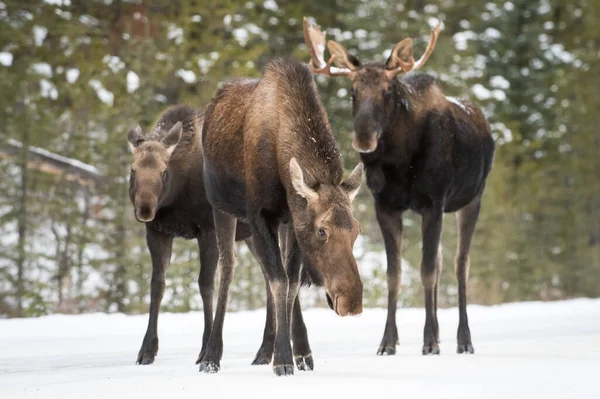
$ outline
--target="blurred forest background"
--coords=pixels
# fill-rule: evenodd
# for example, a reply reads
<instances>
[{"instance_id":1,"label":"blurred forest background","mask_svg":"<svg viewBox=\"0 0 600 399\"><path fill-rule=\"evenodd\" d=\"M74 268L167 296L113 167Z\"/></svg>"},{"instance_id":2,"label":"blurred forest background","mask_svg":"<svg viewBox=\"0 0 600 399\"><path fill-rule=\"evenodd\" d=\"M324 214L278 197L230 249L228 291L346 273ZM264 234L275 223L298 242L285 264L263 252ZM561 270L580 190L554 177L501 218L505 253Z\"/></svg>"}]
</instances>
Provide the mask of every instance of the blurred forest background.
<instances>
[{"instance_id":1,"label":"blurred forest background","mask_svg":"<svg viewBox=\"0 0 600 399\"><path fill-rule=\"evenodd\" d=\"M267 61L279 55L309 61L302 33L302 16L312 16L329 34L363 60L385 60L394 44L406 37L415 38L415 55L420 57L437 17L445 23L436 50L422 71L437 76L447 95L468 97L483 106L493 128L497 150L471 255L470 303L490 304L527 300L547 300L600 295L600 95L600 0L323 0L307 1L277 0L256 1L208 0L0 0L0 150L0 282L0 316L33 316L56 312L72 313L96 311L147 312L151 268L143 226L135 220L127 194L130 157L126 140L127 129L136 121L148 129L165 107L179 102L204 107L221 81L240 76L259 76ZM365 306L386 306L385 254L370 195L364 185L354 206L363 231L355 250L365 285ZM199 265L196 242L176 241L162 310L185 311L202 308L197 286ZM349 170L359 159L350 146L352 127L349 80L318 77L318 86ZM409 213L405 226L403 282L399 301L402 306L422 306L423 297L418 268L420 261L420 219ZM255 309L265 304L264 282L259 268L241 243L229 309ZM41 171L28 147L37 147L93 165L104 178L95 184ZM454 306L457 301L453 264L456 242L455 217L446 215L443 237L444 259L440 306ZM323 306L323 295L314 288L302 293L307 306Z\"/></svg>"}]
</instances>

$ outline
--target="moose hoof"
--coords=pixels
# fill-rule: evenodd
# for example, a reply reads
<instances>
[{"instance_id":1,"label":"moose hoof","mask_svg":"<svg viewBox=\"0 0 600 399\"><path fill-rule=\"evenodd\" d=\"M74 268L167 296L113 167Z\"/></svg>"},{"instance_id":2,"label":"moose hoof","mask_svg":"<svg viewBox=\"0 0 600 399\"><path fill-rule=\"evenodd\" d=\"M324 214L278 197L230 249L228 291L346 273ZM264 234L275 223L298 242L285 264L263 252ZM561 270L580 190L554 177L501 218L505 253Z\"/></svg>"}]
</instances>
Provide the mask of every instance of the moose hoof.
<instances>
[{"instance_id":1,"label":"moose hoof","mask_svg":"<svg viewBox=\"0 0 600 399\"><path fill-rule=\"evenodd\" d=\"M276 376L286 376L293 375L294 373L294 366L292 365L278 365L273 367L273 370Z\"/></svg>"},{"instance_id":2,"label":"moose hoof","mask_svg":"<svg viewBox=\"0 0 600 399\"><path fill-rule=\"evenodd\" d=\"M457 353L460 354L474 354L474 349L472 345L473 344L459 344L457 348Z\"/></svg>"},{"instance_id":3,"label":"moose hoof","mask_svg":"<svg viewBox=\"0 0 600 399\"><path fill-rule=\"evenodd\" d=\"M314 363L312 355L307 355L309 356L299 356L295 357L296 365L298 369L298 370L305 371L310 371L314 370Z\"/></svg>"},{"instance_id":4,"label":"moose hoof","mask_svg":"<svg viewBox=\"0 0 600 399\"><path fill-rule=\"evenodd\" d=\"M219 362L215 361L200 361L199 371L208 374L213 374L217 373L220 369L220 367Z\"/></svg>"},{"instance_id":5,"label":"moose hoof","mask_svg":"<svg viewBox=\"0 0 600 399\"><path fill-rule=\"evenodd\" d=\"M155 359L155 355L150 353L140 352L137 359L136 363L140 365L149 365L153 363Z\"/></svg>"},{"instance_id":6,"label":"moose hoof","mask_svg":"<svg viewBox=\"0 0 600 399\"><path fill-rule=\"evenodd\" d=\"M254 360L253 359L252 365L267 365L270 363L271 359L266 357L266 356L261 355L257 355Z\"/></svg>"},{"instance_id":7,"label":"moose hoof","mask_svg":"<svg viewBox=\"0 0 600 399\"><path fill-rule=\"evenodd\" d=\"M434 345L428 346L430 345L425 345L424 347L423 345L422 354L425 355L438 355L440 354L440 350L438 345Z\"/></svg>"},{"instance_id":8,"label":"moose hoof","mask_svg":"<svg viewBox=\"0 0 600 399\"><path fill-rule=\"evenodd\" d=\"M396 351L395 346L380 346L377 352L377 355L381 356L384 355L395 355Z\"/></svg>"}]
</instances>

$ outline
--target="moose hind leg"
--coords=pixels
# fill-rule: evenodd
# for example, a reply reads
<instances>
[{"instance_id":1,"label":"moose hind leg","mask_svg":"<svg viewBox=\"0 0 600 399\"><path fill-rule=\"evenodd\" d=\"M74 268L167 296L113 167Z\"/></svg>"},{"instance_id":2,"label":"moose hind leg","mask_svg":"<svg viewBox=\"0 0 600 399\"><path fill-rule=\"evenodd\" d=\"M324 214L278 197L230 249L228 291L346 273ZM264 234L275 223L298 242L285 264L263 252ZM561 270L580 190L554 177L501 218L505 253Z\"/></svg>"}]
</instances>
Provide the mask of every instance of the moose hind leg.
<instances>
[{"instance_id":1,"label":"moose hind leg","mask_svg":"<svg viewBox=\"0 0 600 399\"><path fill-rule=\"evenodd\" d=\"M476 198L475 200L465 207L459 210L456 214L458 229L458 240L457 251L455 261L455 272L458 284L459 306L459 325L457 335L457 353L474 354L474 349L471 340L470 329L468 325L466 287L469 275L469 255L472 238L474 233L481 206L480 198Z\"/></svg>"},{"instance_id":2,"label":"moose hind leg","mask_svg":"<svg viewBox=\"0 0 600 399\"><path fill-rule=\"evenodd\" d=\"M165 288L165 271L170 261L173 238L165 235L147 227L146 232L146 238L152 261L151 296L148 325L141 348L138 354L137 364L147 365L153 363L158 350L158 342L157 327L159 311Z\"/></svg>"},{"instance_id":3,"label":"moose hind leg","mask_svg":"<svg viewBox=\"0 0 600 399\"><path fill-rule=\"evenodd\" d=\"M436 273L437 277L436 282L434 289L434 311L437 315L438 303L439 285L442 269L442 249L440 244L436 260ZM434 329L438 344L440 343L439 334L439 326L436 318L434 328Z\"/></svg>"},{"instance_id":4,"label":"moose hind leg","mask_svg":"<svg viewBox=\"0 0 600 399\"><path fill-rule=\"evenodd\" d=\"M398 343L398 334L396 320L397 303L401 277L401 250L403 225L401 212L383 210L380 206L376 206L376 212L379 225L383 235L387 261L388 308L387 317L384 334L377 352L378 355L394 355L396 352L396 346Z\"/></svg>"},{"instance_id":5,"label":"moose hind leg","mask_svg":"<svg viewBox=\"0 0 600 399\"><path fill-rule=\"evenodd\" d=\"M236 218L213 208L213 214L214 218L217 243L219 254L218 266L220 274L217 307L214 320L206 350L200 361L199 371L207 373L217 373L220 369L220 361L222 357L223 349L223 336L222 336L224 320L227 307L228 295L233 276L235 259L233 250L236 230Z\"/></svg>"},{"instance_id":6,"label":"moose hind leg","mask_svg":"<svg viewBox=\"0 0 600 399\"><path fill-rule=\"evenodd\" d=\"M275 336L274 304L272 295L269 288L268 279L263 270L263 276L265 281L266 291L266 319L262 342L260 347L256 354L254 359L251 364L254 365L266 365L270 363L272 359ZM250 238L246 240L248 248L256 260L259 260L253 240Z\"/></svg>"},{"instance_id":7,"label":"moose hind leg","mask_svg":"<svg viewBox=\"0 0 600 399\"><path fill-rule=\"evenodd\" d=\"M200 252L200 270L198 282L200 294L203 302L204 324L204 331L202 341L202 347L199 355L196 361L196 364L200 363L206 349L211 332L213 323L213 304L215 276L218 262L218 251L215 232L210 230L197 239Z\"/></svg>"},{"instance_id":8,"label":"moose hind leg","mask_svg":"<svg viewBox=\"0 0 600 399\"><path fill-rule=\"evenodd\" d=\"M425 302L426 318L424 330L424 341L422 351L423 355L440 353L438 341L439 332L436 307L436 287L438 283L438 274L439 268L438 261L438 253L442 228L443 212L443 205L439 203L435 203L433 207L424 211L422 221L423 249L421 268L421 275L425 293Z\"/></svg>"},{"instance_id":9,"label":"moose hind leg","mask_svg":"<svg viewBox=\"0 0 600 399\"><path fill-rule=\"evenodd\" d=\"M275 337L275 307L273 297L269 285L268 277L265 275L265 279L267 295L266 319L262 343L251 365L267 365L272 361Z\"/></svg>"}]
</instances>

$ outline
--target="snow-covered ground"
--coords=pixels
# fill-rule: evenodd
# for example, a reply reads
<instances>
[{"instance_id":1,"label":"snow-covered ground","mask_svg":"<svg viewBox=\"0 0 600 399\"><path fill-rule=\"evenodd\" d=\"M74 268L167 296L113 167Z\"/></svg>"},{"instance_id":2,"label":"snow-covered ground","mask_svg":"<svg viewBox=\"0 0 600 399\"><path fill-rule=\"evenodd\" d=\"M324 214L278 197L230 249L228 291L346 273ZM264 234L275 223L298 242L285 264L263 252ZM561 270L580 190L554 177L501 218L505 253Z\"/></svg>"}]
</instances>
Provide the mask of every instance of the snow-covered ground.
<instances>
[{"instance_id":1,"label":"snow-covered ground","mask_svg":"<svg viewBox=\"0 0 600 399\"><path fill-rule=\"evenodd\" d=\"M554 303L524 303L490 307L470 306L469 314L476 355L459 355L455 353L458 313L456 309L440 310L439 315L441 334L441 356L420 356L424 309L402 309L398 311L400 341L397 356L379 357L375 355L384 327L385 309L368 309L359 317L342 319L327 309L314 309L304 312L316 365L314 372L297 371L293 377L281 378L275 377L269 366L249 366L261 339L264 319L264 311L227 314L225 328L225 348L221 372L215 375L200 374L194 362L199 351L202 323L201 314L162 314L159 321L160 350L155 363L149 366L134 365L146 324L146 316L105 315L57 316L20 320L0 320L0 397L4 399L33 397L46 398L261 398L428 398L600 398L600 300L581 299Z\"/></svg>"}]
</instances>

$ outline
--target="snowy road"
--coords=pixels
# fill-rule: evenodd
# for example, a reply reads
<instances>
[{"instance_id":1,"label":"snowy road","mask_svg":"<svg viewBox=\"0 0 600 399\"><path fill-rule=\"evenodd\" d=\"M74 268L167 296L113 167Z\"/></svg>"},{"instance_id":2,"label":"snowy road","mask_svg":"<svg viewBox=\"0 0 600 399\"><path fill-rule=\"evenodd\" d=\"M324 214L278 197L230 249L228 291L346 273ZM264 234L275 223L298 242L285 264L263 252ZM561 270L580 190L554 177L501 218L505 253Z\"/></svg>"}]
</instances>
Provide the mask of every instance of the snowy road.
<instances>
[{"instance_id":1,"label":"snowy road","mask_svg":"<svg viewBox=\"0 0 600 399\"><path fill-rule=\"evenodd\" d=\"M268 366L249 366L261 339L264 320L264 311L228 314L225 323L225 348L221 372L216 375L201 375L194 364L199 348L202 324L201 314L162 314L159 321L160 350L155 364L148 366L134 365L148 316L103 315L59 316L20 320L0 320L0 398L200 398L204 397L229 398L389 398L544 398L600 398L600 300L581 300L553 303L526 303L489 307L471 306L468 311L476 355L468 356L455 354L458 310L440 310L441 356L420 356L424 309L402 309L398 311L400 341L397 356L379 357L375 355L384 328L385 310L369 309L359 317L341 319L329 310L319 309L308 310L305 316L315 360L315 372L299 372L288 378L276 378Z\"/></svg>"}]
</instances>

